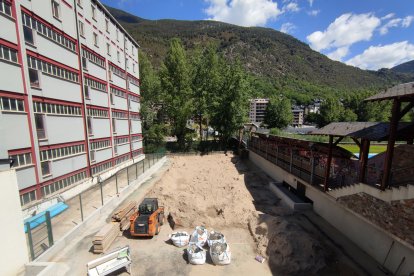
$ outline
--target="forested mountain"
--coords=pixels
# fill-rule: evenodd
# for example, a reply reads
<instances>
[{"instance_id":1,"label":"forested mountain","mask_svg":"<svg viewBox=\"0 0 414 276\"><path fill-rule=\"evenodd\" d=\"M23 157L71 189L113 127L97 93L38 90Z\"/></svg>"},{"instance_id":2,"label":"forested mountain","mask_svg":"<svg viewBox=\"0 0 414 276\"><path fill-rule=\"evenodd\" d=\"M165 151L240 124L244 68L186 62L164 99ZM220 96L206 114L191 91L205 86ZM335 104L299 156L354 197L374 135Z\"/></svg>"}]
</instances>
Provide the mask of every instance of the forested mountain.
<instances>
[{"instance_id":1,"label":"forested mountain","mask_svg":"<svg viewBox=\"0 0 414 276\"><path fill-rule=\"evenodd\" d=\"M170 39L177 37L181 39L185 47L190 50L206 45L212 42L216 44L220 53L230 60L239 59L246 70L251 74L254 79L257 96L267 96L271 93L279 92L295 94L294 98L305 101L317 97L322 97L331 94L340 95L349 91L367 91L378 92L384 88L395 84L414 80L414 74L400 73L394 70L382 69L378 71L369 71L346 65L343 63L331 60L325 56L313 50L306 44L291 36L269 28L253 27L243 27L215 21L145 20L120 10L108 7L109 10L113 15L139 43L142 51L148 55L155 68L159 68L167 51Z\"/></svg>"},{"instance_id":2,"label":"forested mountain","mask_svg":"<svg viewBox=\"0 0 414 276\"><path fill-rule=\"evenodd\" d=\"M414 74L414 60L407 62L396 66L391 69L395 72L404 73Z\"/></svg>"}]
</instances>

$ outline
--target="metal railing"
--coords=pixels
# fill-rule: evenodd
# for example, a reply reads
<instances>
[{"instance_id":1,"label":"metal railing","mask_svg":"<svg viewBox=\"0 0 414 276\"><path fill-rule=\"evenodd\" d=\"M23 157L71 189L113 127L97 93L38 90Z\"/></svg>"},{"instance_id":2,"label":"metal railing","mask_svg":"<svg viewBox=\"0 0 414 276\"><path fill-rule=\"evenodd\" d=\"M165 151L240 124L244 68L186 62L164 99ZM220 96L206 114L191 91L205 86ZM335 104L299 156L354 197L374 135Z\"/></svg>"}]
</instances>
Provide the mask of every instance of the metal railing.
<instances>
[{"instance_id":1,"label":"metal railing","mask_svg":"<svg viewBox=\"0 0 414 276\"><path fill-rule=\"evenodd\" d=\"M25 225L26 238L27 244L29 251L29 258L31 261L35 259L39 256L54 244L53 234L52 229L50 213L51 212L47 211L42 216L38 216L36 219L31 222L26 222Z\"/></svg>"}]
</instances>

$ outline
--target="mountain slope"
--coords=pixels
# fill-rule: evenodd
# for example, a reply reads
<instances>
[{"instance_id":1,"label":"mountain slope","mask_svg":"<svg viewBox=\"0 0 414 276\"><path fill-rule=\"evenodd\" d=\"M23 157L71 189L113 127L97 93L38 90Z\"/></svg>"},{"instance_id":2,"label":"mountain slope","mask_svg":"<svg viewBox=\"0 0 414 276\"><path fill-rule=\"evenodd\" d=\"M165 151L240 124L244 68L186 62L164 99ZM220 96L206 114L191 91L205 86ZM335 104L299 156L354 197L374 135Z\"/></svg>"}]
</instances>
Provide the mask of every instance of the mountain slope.
<instances>
[{"instance_id":1,"label":"mountain slope","mask_svg":"<svg viewBox=\"0 0 414 276\"><path fill-rule=\"evenodd\" d=\"M402 73L409 73L414 74L414 60L407 62L396 66L391 69L392 70L395 72Z\"/></svg>"},{"instance_id":2,"label":"mountain slope","mask_svg":"<svg viewBox=\"0 0 414 276\"><path fill-rule=\"evenodd\" d=\"M413 77L389 70L371 71L364 70L331 60L325 56L313 50L306 44L289 35L267 28L253 27L247 28L220 22L210 21L148 20L139 18L122 11L108 7L109 10L141 45L141 50L149 56L155 66L159 67L167 51L170 38L179 37L187 49L194 49L198 46L206 45L211 42L216 43L225 57L231 60L240 59L245 68L254 75L260 78L268 80L281 89L288 83L295 83L298 89L304 86L328 87L332 90L344 91L362 89L372 89L377 90L390 85L411 80Z\"/></svg>"}]
</instances>

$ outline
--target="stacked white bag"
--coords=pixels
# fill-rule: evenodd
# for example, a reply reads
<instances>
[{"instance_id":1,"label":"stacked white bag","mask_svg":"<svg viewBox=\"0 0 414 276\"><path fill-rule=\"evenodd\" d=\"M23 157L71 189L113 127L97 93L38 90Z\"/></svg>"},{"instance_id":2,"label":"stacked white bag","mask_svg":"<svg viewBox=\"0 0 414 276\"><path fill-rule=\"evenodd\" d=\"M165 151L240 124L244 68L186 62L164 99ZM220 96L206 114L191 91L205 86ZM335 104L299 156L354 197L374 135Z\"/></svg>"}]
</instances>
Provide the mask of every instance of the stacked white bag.
<instances>
[{"instance_id":1,"label":"stacked white bag","mask_svg":"<svg viewBox=\"0 0 414 276\"><path fill-rule=\"evenodd\" d=\"M218 242L216 242L211 245L210 250L210 255L212 260L215 265L225 265L230 264L231 260L231 253L229 245L225 242L224 243Z\"/></svg>"},{"instance_id":2,"label":"stacked white bag","mask_svg":"<svg viewBox=\"0 0 414 276\"><path fill-rule=\"evenodd\" d=\"M204 247L204 246L207 241L208 236L208 232L206 228L203 226L197 226L192 234L191 238L190 243L194 243L198 245L200 248Z\"/></svg>"},{"instance_id":3,"label":"stacked white bag","mask_svg":"<svg viewBox=\"0 0 414 276\"><path fill-rule=\"evenodd\" d=\"M220 243L225 243L226 241L226 240L223 234L219 232L213 231L211 231L208 237L207 242L209 247L211 247L213 243L219 242Z\"/></svg>"},{"instance_id":4,"label":"stacked white bag","mask_svg":"<svg viewBox=\"0 0 414 276\"><path fill-rule=\"evenodd\" d=\"M206 260L206 251L205 251L198 245L194 243L190 243L187 249L187 253L188 259L191 264L198 265L204 264Z\"/></svg>"},{"instance_id":5,"label":"stacked white bag","mask_svg":"<svg viewBox=\"0 0 414 276\"><path fill-rule=\"evenodd\" d=\"M190 236L189 235L187 232L173 232L170 236L170 238L173 244L178 247L183 247L188 245L189 243Z\"/></svg>"}]
</instances>

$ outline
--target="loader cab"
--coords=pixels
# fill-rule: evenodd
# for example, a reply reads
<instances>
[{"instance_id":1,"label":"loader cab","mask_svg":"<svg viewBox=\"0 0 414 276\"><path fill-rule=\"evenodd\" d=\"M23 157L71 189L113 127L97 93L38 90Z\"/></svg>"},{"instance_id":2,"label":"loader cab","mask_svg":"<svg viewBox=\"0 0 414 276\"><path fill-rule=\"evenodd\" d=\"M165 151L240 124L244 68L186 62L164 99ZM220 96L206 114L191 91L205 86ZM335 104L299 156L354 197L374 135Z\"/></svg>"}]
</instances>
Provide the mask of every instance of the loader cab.
<instances>
[{"instance_id":1,"label":"loader cab","mask_svg":"<svg viewBox=\"0 0 414 276\"><path fill-rule=\"evenodd\" d=\"M150 215L157 210L158 210L158 200L155 198L146 198L139 206L138 210L141 215Z\"/></svg>"}]
</instances>

